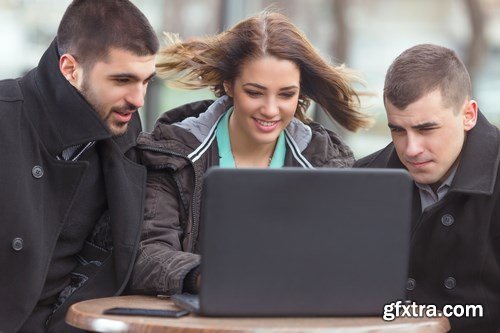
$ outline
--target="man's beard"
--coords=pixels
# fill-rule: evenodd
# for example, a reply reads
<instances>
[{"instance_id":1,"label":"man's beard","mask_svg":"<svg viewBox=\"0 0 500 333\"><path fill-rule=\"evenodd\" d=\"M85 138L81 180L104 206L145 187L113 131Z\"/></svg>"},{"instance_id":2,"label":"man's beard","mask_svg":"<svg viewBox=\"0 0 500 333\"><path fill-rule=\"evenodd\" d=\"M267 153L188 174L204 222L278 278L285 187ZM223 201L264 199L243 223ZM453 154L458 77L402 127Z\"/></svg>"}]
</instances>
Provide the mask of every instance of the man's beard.
<instances>
[{"instance_id":1,"label":"man's beard","mask_svg":"<svg viewBox=\"0 0 500 333\"><path fill-rule=\"evenodd\" d=\"M85 77L84 79L81 88L80 92L82 95L94 110L102 121L105 123L106 127L113 137L119 137L125 135L127 131L128 127L128 122L112 122L112 116L114 112L125 113L123 112L135 111L137 108L133 105L128 103L123 106L115 106L108 110L106 110L106 107L99 102L92 90L89 86L88 81Z\"/></svg>"}]
</instances>

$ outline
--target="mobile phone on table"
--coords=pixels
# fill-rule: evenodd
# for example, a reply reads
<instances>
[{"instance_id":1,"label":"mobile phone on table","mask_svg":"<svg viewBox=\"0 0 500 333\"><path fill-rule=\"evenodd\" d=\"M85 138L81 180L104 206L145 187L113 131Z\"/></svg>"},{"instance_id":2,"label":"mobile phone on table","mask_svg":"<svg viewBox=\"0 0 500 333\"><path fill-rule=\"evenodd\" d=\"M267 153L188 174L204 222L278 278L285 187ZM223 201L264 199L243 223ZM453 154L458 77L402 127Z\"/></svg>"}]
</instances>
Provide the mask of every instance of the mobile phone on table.
<instances>
[{"instance_id":1,"label":"mobile phone on table","mask_svg":"<svg viewBox=\"0 0 500 333\"><path fill-rule=\"evenodd\" d=\"M110 315L140 316L165 317L178 318L189 314L189 311L183 310L178 310L156 309L133 308L119 307L111 308L103 311L103 314Z\"/></svg>"}]
</instances>

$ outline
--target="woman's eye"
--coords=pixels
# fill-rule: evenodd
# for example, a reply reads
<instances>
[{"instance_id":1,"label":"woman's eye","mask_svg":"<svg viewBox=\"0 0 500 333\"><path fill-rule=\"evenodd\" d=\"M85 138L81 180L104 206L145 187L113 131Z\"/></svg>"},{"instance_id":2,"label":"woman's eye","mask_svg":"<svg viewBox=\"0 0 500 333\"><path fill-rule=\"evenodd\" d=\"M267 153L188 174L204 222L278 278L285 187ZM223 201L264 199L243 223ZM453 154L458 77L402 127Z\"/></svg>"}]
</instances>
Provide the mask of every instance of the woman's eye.
<instances>
[{"instance_id":1,"label":"woman's eye","mask_svg":"<svg viewBox=\"0 0 500 333\"><path fill-rule=\"evenodd\" d=\"M261 93L257 91L247 90L246 91L246 92L249 96L254 97L260 96L261 94Z\"/></svg>"},{"instance_id":2,"label":"woman's eye","mask_svg":"<svg viewBox=\"0 0 500 333\"><path fill-rule=\"evenodd\" d=\"M289 92L291 93L284 93L280 94L282 97L287 98L291 98L295 96L295 93L293 92Z\"/></svg>"}]
</instances>

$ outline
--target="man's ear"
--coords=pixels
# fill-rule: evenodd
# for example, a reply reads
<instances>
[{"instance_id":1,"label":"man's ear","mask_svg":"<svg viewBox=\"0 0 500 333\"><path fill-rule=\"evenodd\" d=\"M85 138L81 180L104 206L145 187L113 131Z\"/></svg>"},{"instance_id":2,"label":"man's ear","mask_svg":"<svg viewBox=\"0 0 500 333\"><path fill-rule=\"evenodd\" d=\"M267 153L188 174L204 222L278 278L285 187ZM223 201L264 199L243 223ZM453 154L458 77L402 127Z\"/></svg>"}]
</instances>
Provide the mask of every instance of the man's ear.
<instances>
[{"instance_id":1,"label":"man's ear","mask_svg":"<svg viewBox=\"0 0 500 333\"><path fill-rule=\"evenodd\" d=\"M62 74L68 81L71 84L75 87L79 86L80 79L82 75L82 69L80 65L76 59L71 55L66 53L61 56L59 62L59 68Z\"/></svg>"},{"instance_id":2,"label":"man's ear","mask_svg":"<svg viewBox=\"0 0 500 333\"><path fill-rule=\"evenodd\" d=\"M232 84L230 82L226 81L223 82L224 89L226 93L229 97L233 98Z\"/></svg>"},{"instance_id":3,"label":"man's ear","mask_svg":"<svg viewBox=\"0 0 500 333\"><path fill-rule=\"evenodd\" d=\"M466 103L463 118L464 116L464 130L467 131L471 130L475 126L477 122L478 110L478 105L476 101L474 100L468 100Z\"/></svg>"}]
</instances>

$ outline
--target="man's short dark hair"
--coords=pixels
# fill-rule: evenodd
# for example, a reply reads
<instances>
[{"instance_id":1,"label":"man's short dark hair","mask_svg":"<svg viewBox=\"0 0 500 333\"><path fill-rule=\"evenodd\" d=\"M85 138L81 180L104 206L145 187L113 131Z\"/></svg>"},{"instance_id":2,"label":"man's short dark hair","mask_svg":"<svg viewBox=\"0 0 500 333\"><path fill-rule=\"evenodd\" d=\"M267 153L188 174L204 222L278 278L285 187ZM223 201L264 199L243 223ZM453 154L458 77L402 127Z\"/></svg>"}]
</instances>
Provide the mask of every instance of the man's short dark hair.
<instances>
[{"instance_id":1,"label":"man's short dark hair","mask_svg":"<svg viewBox=\"0 0 500 333\"><path fill-rule=\"evenodd\" d=\"M60 23L57 34L57 41L59 54L70 53L84 66L91 66L98 60L106 58L110 48L118 48L127 50L139 56L154 55L159 49L159 42L154 30L142 12L128 0L74 0L67 9Z\"/></svg>"},{"instance_id":2,"label":"man's short dark hair","mask_svg":"<svg viewBox=\"0 0 500 333\"><path fill-rule=\"evenodd\" d=\"M439 88L440 89L445 106L458 108L464 102L465 98L471 98L472 93L470 77L464 64L453 50L438 45L426 44L421 44L408 49L396 58L389 68L386 75L384 87L384 104L388 101L397 108L402 110L425 95Z\"/></svg>"}]
</instances>

